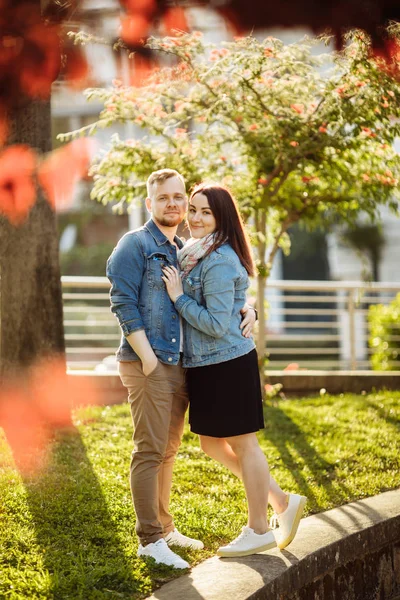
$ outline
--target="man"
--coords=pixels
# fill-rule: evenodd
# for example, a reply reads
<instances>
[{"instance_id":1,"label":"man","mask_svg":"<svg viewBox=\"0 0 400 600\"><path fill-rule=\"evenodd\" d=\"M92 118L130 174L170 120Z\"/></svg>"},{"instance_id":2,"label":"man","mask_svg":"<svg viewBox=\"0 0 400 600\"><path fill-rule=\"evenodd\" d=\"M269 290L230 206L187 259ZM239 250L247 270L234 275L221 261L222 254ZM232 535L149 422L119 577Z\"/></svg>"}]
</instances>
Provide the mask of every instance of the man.
<instances>
[{"instance_id":1,"label":"man","mask_svg":"<svg viewBox=\"0 0 400 600\"><path fill-rule=\"evenodd\" d=\"M148 179L146 205L151 218L144 226L123 236L107 262L107 275L111 283L111 309L118 319L123 335L117 355L121 380L128 391L134 429L134 450L132 456L130 474L131 491L137 518L136 531L140 540L138 555L154 558L156 562L187 569L190 565L168 547L173 545L195 549L203 548L203 542L184 536L175 528L169 509L173 464L181 439L188 402L184 370L181 365L182 339L182 327L178 313L169 298L162 278L164 265L177 266L177 251L184 244L176 235L177 227L184 219L187 209L187 197L183 178L176 170L164 169L152 173ZM255 316L249 314L241 324L244 336L249 334Z\"/></svg>"}]
</instances>

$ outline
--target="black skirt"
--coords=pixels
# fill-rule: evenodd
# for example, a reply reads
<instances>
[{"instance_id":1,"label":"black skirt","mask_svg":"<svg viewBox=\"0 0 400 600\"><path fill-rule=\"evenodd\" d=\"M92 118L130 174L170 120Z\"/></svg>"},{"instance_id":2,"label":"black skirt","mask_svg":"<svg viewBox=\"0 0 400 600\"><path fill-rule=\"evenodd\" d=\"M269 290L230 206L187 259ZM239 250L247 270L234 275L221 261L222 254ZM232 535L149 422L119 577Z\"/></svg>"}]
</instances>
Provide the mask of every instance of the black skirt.
<instances>
[{"instance_id":1,"label":"black skirt","mask_svg":"<svg viewBox=\"0 0 400 600\"><path fill-rule=\"evenodd\" d=\"M257 431L264 428L262 398L256 350L252 350L250 353L235 359L212 365L187 369L187 376L189 399L189 421L192 432L202 435L221 438L240 435Z\"/></svg>"}]
</instances>

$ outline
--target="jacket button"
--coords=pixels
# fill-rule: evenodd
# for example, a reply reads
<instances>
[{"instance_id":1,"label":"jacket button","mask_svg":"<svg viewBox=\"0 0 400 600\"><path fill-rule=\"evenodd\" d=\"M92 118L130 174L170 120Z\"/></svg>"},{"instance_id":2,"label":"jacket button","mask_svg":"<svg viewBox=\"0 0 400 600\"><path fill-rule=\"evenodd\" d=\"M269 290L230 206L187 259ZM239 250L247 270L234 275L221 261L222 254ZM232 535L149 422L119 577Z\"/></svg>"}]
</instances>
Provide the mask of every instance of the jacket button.
<instances>
[{"instance_id":1,"label":"jacket button","mask_svg":"<svg viewBox=\"0 0 400 600\"><path fill-rule=\"evenodd\" d=\"M173 358L172 360L172 357L168 357L168 362L172 362Z\"/></svg>"},{"instance_id":2,"label":"jacket button","mask_svg":"<svg viewBox=\"0 0 400 600\"><path fill-rule=\"evenodd\" d=\"M172 338L172 342L174 342L175 344L176 340L175 338L174 338Z\"/></svg>"}]
</instances>

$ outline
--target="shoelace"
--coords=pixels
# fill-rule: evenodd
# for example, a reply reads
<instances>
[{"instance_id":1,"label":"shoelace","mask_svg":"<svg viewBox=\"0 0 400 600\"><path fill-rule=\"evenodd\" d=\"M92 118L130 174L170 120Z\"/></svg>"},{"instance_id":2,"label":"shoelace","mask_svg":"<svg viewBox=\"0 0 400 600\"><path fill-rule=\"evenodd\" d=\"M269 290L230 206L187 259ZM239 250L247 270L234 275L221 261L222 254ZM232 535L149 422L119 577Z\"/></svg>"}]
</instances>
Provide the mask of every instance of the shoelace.
<instances>
[{"instance_id":1,"label":"shoelace","mask_svg":"<svg viewBox=\"0 0 400 600\"><path fill-rule=\"evenodd\" d=\"M229 546L234 545L240 542L245 538L250 535L251 532L247 530L243 530L239 535L237 538L236 538L231 542L230 542Z\"/></svg>"},{"instance_id":2,"label":"shoelace","mask_svg":"<svg viewBox=\"0 0 400 600\"><path fill-rule=\"evenodd\" d=\"M275 529L277 528L279 523L278 519L278 515L275 513L274 513L271 518L270 521L270 528L274 530Z\"/></svg>"},{"instance_id":3,"label":"shoelace","mask_svg":"<svg viewBox=\"0 0 400 600\"><path fill-rule=\"evenodd\" d=\"M158 551L161 559L162 558L167 558L171 557L172 552L168 546L163 544L158 544Z\"/></svg>"}]
</instances>

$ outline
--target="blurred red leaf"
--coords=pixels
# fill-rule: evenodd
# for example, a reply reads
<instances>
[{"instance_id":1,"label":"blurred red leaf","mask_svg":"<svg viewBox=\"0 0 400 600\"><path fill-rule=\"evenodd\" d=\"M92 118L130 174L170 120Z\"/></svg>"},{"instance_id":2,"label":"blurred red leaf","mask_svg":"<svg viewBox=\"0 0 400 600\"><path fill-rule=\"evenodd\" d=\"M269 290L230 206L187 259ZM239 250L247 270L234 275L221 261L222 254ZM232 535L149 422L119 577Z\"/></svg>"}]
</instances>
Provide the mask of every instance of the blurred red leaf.
<instances>
[{"instance_id":1,"label":"blurred red leaf","mask_svg":"<svg viewBox=\"0 0 400 600\"><path fill-rule=\"evenodd\" d=\"M25 96L47 98L50 94L52 82L57 78L61 64L60 29L59 25L52 24L42 18L39 2L33 3L28 1L8 2L4 0L1 3L0 34L0 87L3 105L11 109L25 100Z\"/></svg>"},{"instance_id":2,"label":"blurred red leaf","mask_svg":"<svg viewBox=\"0 0 400 600\"><path fill-rule=\"evenodd\" d=\"M120 33L123 40L130 45L137 45L143 41L148 35L151 23L147 17L139 13L125 16L121 19L121 24Z\"/></svg>"},{"instance_id":3,"label":"blurred red leaf","mask_svg":"<svg viewBox=\"0 0 400 600\"><path fill-rule=\"evenodd\" d=\"M24 221L36 200L36 192L33 177L36 164L36 156L33 150L25 145L14 145L3 150L0 154L0 213L4 215L13 225L19 225Z\"/></svg>"},{"instance_id":4,"label":"blurred red leaf","mask_svg":"<svg viewBox=\"0 0 400 600\"><path fill-rule=\"evenodd\" d=\"M6 65L17 58L20 54L23 47L24 42L22 37L17 37L11 34L12 35L3 35L1 40L0 49L0 64L2 67Z\"/></svg>"},{"instance_id":5,"label":"blurred red leaf","mask_svg":"<svg viewBox=\"0 0 400 600\"><path fill-rule=\"evenodd\" d=\"M41 413L44 423L51 428L55 428L72 426L71 411L74 406L82 406L96 404L98 399L96 390L85 380L74 378L67 375L66 371L65 362L61 359L56 358L51 360L41 362L32 369L30 386L33 392L33 401Z\"/></svg>"},{"instance_id":6,"label":"blurred red leaf","mask_svg":"<svg viewBox=\"0 0 400 600\"><path fill-rule=\"evenodd\" d=\"M50 436L50 432L45 427L42 417L28 394L21 389L15 388L11 388L2 391L0 402L0 425L3 429L7 440L12 450L15 461L20 470L25 473L33 472L38 469Z\"/></svg>"},{"instance_id":7,"label":"blurred red leaf","mask_svg":"<svg viewBox=\"0 0 400 600\"><path fill-rule=\"evenodd\" d=\"M131 65L130 74L130 85L137 87L142 86L153 72L155 67L153 63L148 59L135 54L130 64Z\"/></svg>"},{"instance_id":8,"label":"blurred red leaf","mask_svg":"<svg viewBox=\"0 0 400 600\"><path fill-rule=\"evenodd\" d=\"M400 81L400 41L391 39L393 40L386 40L383 48L373 49L373 57L378 60L379 65L387 74Z\"/></svg>"},{"instance_id":9,"label":"blurred red leaf","mask_svg":"<svg viewBox=\"0 0 400 600\"><path fill-rule=\"evenodd\" d=\"M73 426L71 412L72 406L83 406L96 404L98 400L98 394L96 388L81 378L74 378L67 375L63 359L54 358L39 363L29 370L21 374L20 381L11 383L7 386L3 386L0 396L0 425L4 430L18 467L22 472L33 472L45 464L46 452L55 430Z\"/></svg>"},{"instance_id":10,"label":"blurred red leaf","mask_svg":"<svg viewBox=\"0 0 400 600\"><path fill-rule=\"evenodd\" d=\"M9 123L7 118L5 114L0 109L0 146L3 146L6 142L8 138L9 132Z\"/></svg>"},{"instance_id":11,"label":"blurred red leaf","mask_svg":"<svg viewBox=\"0 0 400 600\"><path fill-rule=\"evenodd\" d=\"M75 89L83 89L87 84L89 72L89 66L84 53L82 49L75 46L65 49L66 61L66 65L64 71L64 75L70 86Z\"/></svg>"},{"instance_id":12,"label":"blurred red leaf","mask_svg":"<svg viewBox=\"0 0 400 600\"><path fill-rule=\"evenodd\" d=\"M24 52L23 62L20 66L19 80L22 91L31 97L46 98L50 96L52 83L57 77L59 73L61 65L61 49L58 28L47 26L41 22L28 29L25 33L24 45L28 51Z\"/></svg>"},{"instance_id":13,"label":"blurred red leaf","mask_svg":"<svg viewBox=\"0 0 400 600\"><path fill-rule=\"evenodd\" d=\"M44 190L48 200L53 209L60 208L64 208L72 202L73 194L76 183L86 175L89 167L92 155L97 145L95 140L87 138L80 138L72 142L53 152L43 161L38 170L38 179L41 186Z\"/></svg>"},{"instance_id":14,"label":"blurred red leaf","mask_svg":"<svg viewBox=\"0 0 400 600\"><path fill-rule=\"evenodd\" d=\"M164 14L163 18L163 22L165 27L166 32L169 36L174 30L183 31L188 31L188 25L185 13L185 10L181 7L173 7L167 9Z\"/></svg>"},{"instance_id":15,"label":"blurred red leaf","mask_svg":"<svg viewBox=\"0 0 400 600\"><path fill-rule=\"evenodd\" d=\"M299 370L299 364L297 363L290 363L282 370L287 371L294 371Z\"/></svg>"},{"instance_id":16,"label":"blurred red leaf","mask_svg":"<svg viewBox=\"0 0 400 600\"><path fill-rule=\"evenodd\" d=\"M128 12L133 13L139 13L147 15L151 15L157 8L157 4L156 0L121 0L121 2Z\"/></svg>"}]
</instances>

